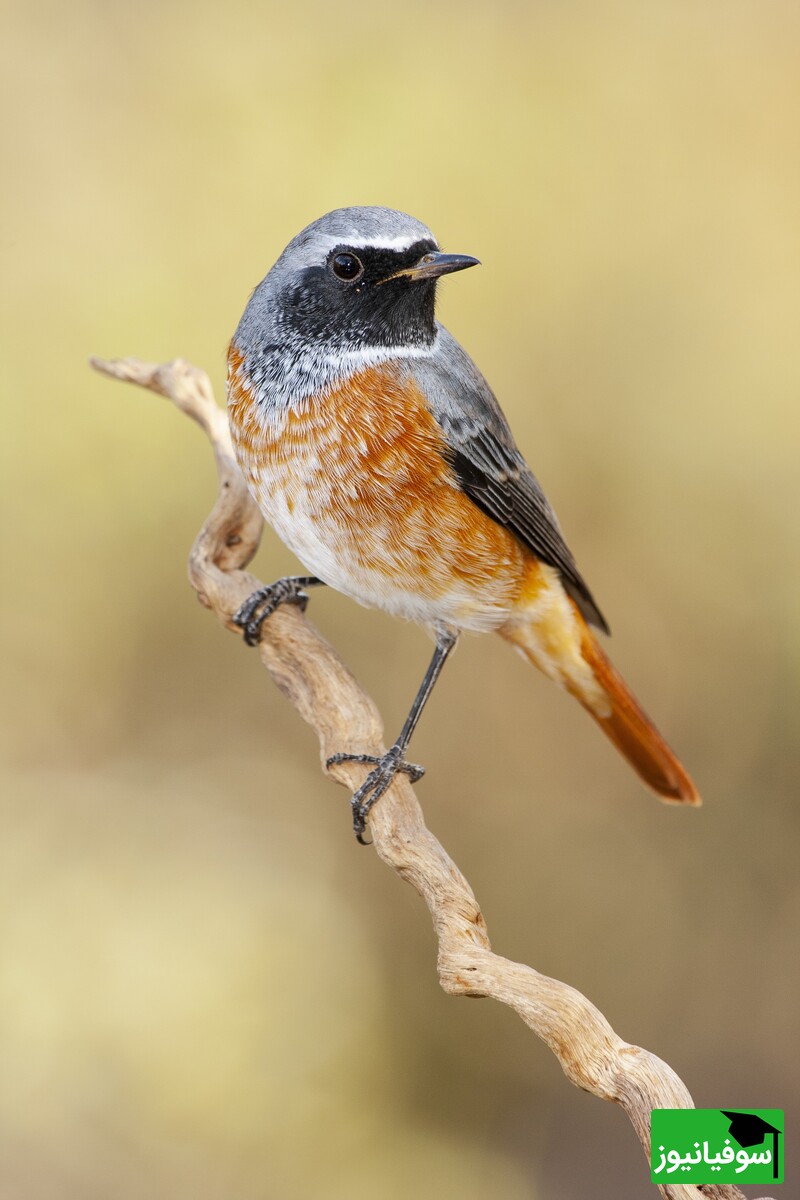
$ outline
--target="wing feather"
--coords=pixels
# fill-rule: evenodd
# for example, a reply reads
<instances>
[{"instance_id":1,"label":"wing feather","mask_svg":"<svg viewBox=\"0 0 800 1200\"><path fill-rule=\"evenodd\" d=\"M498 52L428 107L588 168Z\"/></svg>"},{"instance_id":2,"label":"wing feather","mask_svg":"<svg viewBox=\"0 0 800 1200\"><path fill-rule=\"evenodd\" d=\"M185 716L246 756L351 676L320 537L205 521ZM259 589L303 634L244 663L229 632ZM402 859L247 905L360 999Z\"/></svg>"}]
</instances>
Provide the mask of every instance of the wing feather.
<instances>
[{"instance_id":1,"label":"wing feather","mask_svg":"<svg viewBox=\"0 0 800 1200\"><path fill-rule=\"evenodd\" d=\"M437 351L429 358L414 361L414 372L445 435L445 455L469 498L492 519L509 530L539 559L559 571L564 586L587 621L608 634L609 627L580 572L562 534L558 520L541 487L517 447L506 419L487 383L460 345L441 326Z\"/></svg>"}]
</instances>

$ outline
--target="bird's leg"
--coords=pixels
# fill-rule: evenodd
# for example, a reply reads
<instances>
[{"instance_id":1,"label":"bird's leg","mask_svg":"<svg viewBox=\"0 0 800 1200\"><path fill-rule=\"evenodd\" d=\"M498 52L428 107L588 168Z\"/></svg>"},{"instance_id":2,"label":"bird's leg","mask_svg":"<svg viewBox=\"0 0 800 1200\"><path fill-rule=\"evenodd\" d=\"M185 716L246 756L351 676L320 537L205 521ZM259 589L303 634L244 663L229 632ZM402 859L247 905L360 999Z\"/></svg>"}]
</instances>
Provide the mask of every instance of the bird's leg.
<instances>
[{"instance_id":1,"label":"bird's leg","mask_svg":"<svg viewBox=\"0 0 800 1200\"><path fill-rule=\"evenodd\" d=\"M232 618L234 624L243 629L245 643L250 646L257 645L260 637L262 623L282 604L287 603L297 604L304 612L309 598L303 589L323 585L323 581L313 576L296 576L283 578L252 593L246 601L241 605Z\"/></svg>"},{"instance_id":2,"label":"bird's leg","mask_svg":"<svg viewBox=\"0 0 800 1200\"><path fill-rule=\"evenodd\" d=\"M369 763L375 766L352 798L353 826L358 842L365 845L366 819L372 806L386 791L398 773L406 773L414 783L424 775L424 768L406 761L404 756L417 723L448 656L454 647L458 636L456 632L448 629L437 631L434 654L401 732L393 746L381 757L369 755L341 753L331 756L327 761L327 766L345 762Z\"/></svg>"}]
</instances>

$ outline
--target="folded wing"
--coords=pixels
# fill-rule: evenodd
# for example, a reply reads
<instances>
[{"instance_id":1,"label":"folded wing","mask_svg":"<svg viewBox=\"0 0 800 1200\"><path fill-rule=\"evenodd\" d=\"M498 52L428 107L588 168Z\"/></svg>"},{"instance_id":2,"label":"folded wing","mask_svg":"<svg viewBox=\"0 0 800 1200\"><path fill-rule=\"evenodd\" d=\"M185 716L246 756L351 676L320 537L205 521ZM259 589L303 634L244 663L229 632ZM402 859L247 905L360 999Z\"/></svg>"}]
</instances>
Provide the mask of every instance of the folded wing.
<instances>
[{"instance_id":1,"label":"folded wing","mask_svg":"<svg viewBox=\"0 0 800 1200\"><path fill-rule=\"evenodd\" d=\"M537 558L558 570L564 586L586 620L607 634L610 629L580 572L559 528L558 520L543 491L517 447L506 420L488 384L462 348L442 326L436 353L414 362L413 371L423 385L423 391L445 435L445 455L469 498L489 517L512 532Z\"/></svg>"}]
</instances>

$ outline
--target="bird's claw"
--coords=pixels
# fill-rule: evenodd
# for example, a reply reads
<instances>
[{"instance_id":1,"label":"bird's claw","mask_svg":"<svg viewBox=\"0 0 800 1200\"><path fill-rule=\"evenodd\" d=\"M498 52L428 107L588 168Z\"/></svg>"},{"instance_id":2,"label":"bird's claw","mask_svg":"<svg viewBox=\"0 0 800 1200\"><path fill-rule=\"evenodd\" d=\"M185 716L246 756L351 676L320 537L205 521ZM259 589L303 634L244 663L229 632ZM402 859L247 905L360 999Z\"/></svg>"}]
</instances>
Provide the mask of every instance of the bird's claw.
<instances>
[{"instance_id":1,"label":"bird's claw","mask_svg":"<svg viewBox=\"0 0 800 1200\"><path fill-rule=\"evenodd\" d=\"M298 581L291 578L285 578L259 589L250 595L232 617L232 622L243 630L244 640L248 646L256 646L259 641L263 622L282 604L291 603L300 607L301 611L305 611L309 598Z\"/></svg>"},{"instance_id":2,"label":"bird's claw","mask_svg":"<svg viewBox=\"0 0 800 1200\"><path fill-rule=\"evenodd\" d=\"M408 762L403 759L403 747L394 744L382 757L360 754L337 753L326 760L326 767L345 762L374 764L374 768L367 776L364 782L353 795L351 800L354 832L359 843L367 844L364 837L367 816L375 803L388 789L397 774L402 773L408 775L412 783L417 781L425 774L425 769L420 765Z\"/></svg>"}]
</instances>

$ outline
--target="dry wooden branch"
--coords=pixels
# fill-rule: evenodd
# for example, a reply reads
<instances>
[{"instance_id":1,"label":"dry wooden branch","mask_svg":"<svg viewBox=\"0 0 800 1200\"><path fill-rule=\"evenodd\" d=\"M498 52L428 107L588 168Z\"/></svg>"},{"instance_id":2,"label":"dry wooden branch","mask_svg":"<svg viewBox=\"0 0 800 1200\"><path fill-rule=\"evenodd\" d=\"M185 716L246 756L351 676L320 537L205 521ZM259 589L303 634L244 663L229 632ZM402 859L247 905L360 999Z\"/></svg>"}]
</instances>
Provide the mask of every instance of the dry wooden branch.
<instances>
[{"instance_id":1,"label":"dry wooden branch","mask_svg":"<svg viewBox=\"0 0 800 1200\"><path fill-rule=\"evenodd\" d=\"M430 911L438 941L438 972L442 987L450 994L489 997L511 1006L556 1055L568 1079L578 1087L624 1107L648 1155L651 1111L655 1107L693 1107L689 1091L671 1068L651 1053L621 1040L598 1009L572 987L493 953L481 911L469 884L426 825L412 787L406 776L399 776L369 816L369 827L377 854L421 894ZM215 402L207 375L180 359L158 367L132 359L109 361L93 359L92 366L111 377L135 383L165 396L202 426L212 445L219 476L218 498L189 555L189 576L199 598L229 630L242 634L232 622L233 613L262 582L244 570L258 548L263 522L235 462L225 415ZM340 751L378 755L384 752L382 723L376 707L333 650L295 606L283 606L264 625L259 650L262 661L283 693L318 734L323 768L328 757ZM658 1189L669 1200L745 1200L734 1185L691 1186L672 1181ZM367 767L348 763L331 767L329 773L352 791L363 781Z\"/></svg>"}]
</instances>

